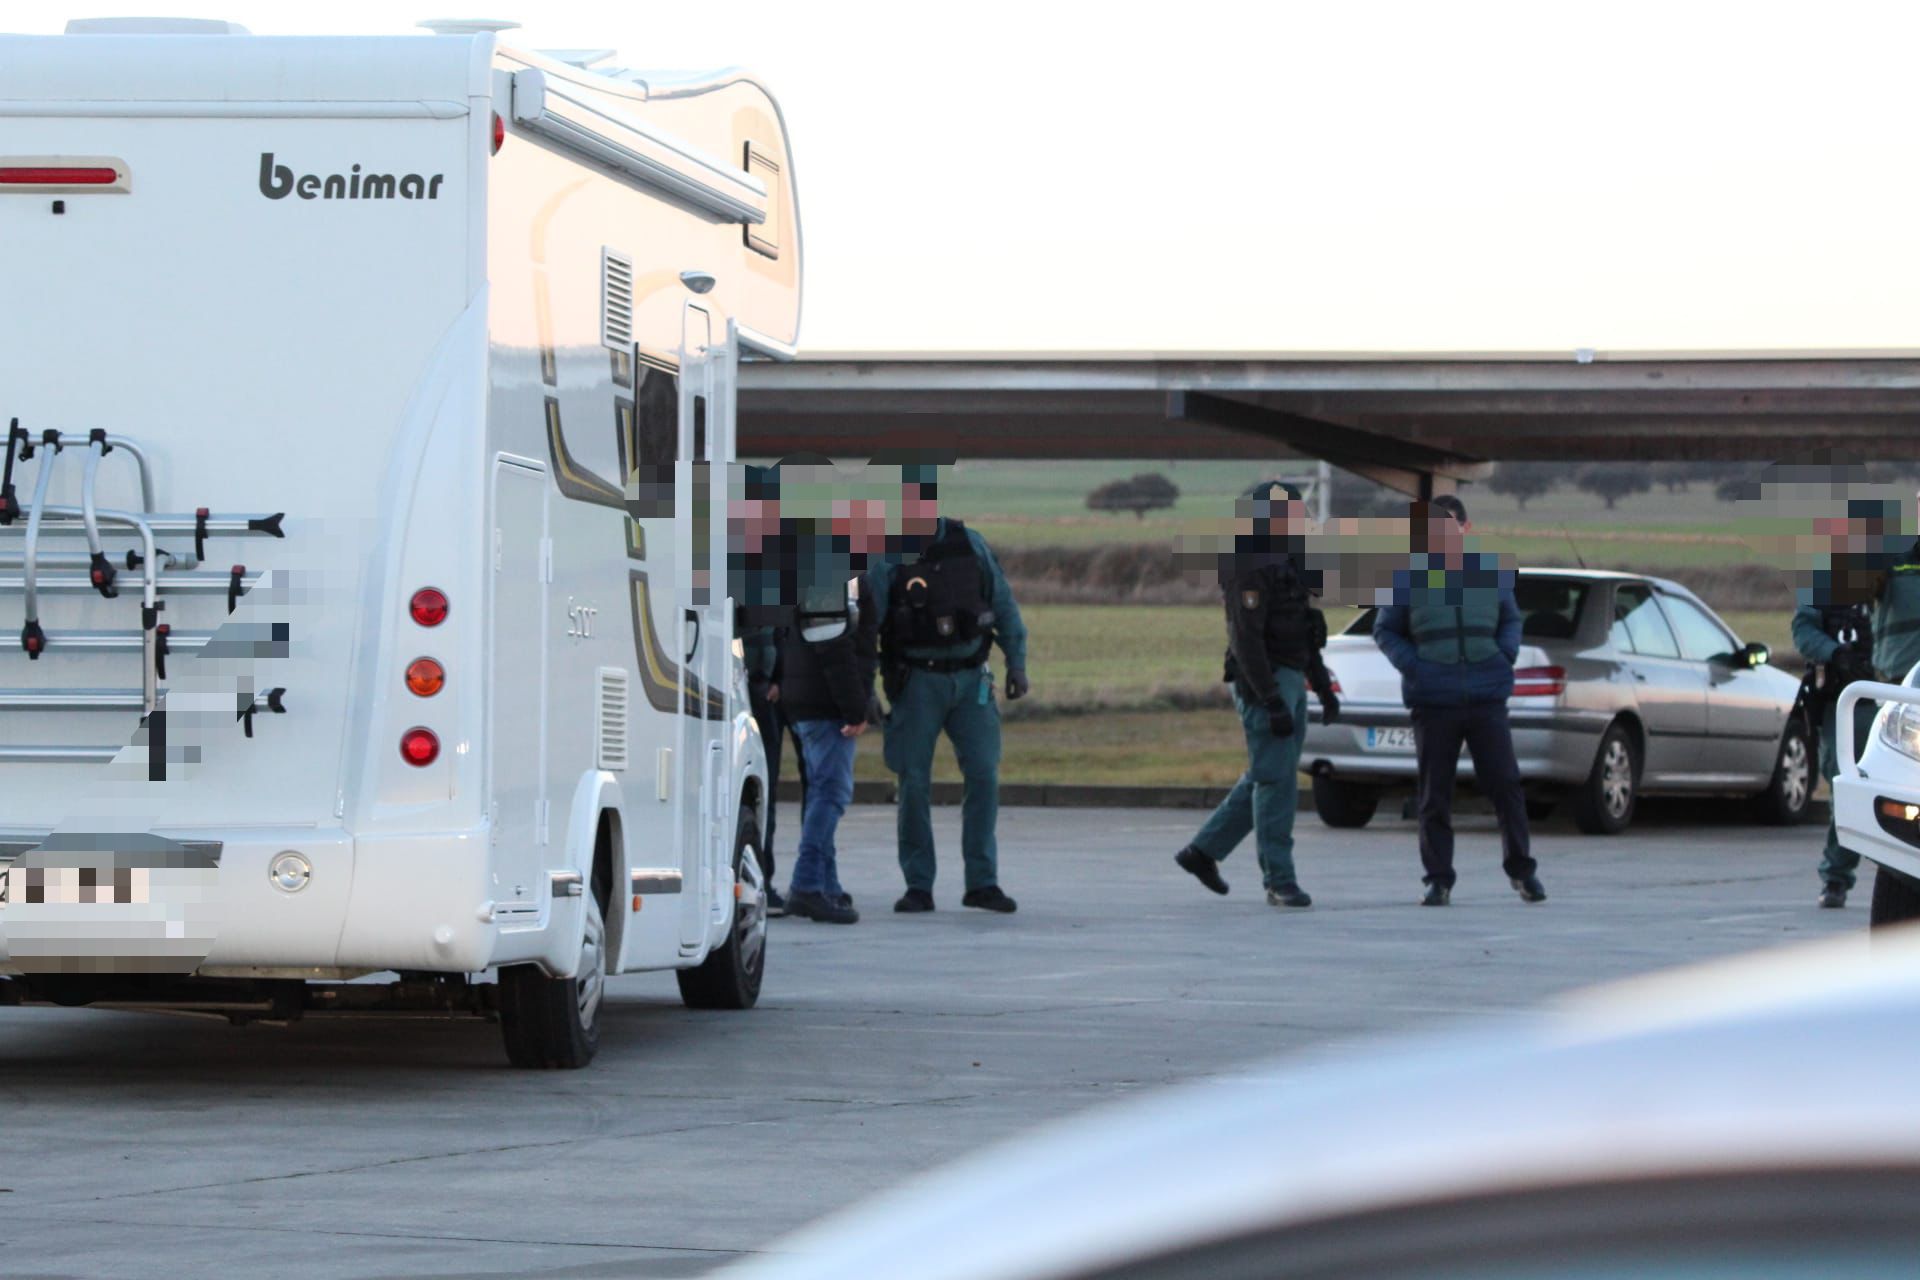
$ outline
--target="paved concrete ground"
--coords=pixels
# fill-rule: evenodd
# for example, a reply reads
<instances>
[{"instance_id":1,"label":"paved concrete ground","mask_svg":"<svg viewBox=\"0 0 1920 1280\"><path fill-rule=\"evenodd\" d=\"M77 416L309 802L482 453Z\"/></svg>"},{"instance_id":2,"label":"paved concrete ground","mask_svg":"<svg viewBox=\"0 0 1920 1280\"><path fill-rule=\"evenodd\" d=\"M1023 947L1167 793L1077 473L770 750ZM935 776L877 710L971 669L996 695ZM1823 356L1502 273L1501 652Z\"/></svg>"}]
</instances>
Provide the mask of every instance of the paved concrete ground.
<instances>
[{"instance_id":1,"label":"paved concrete ground","mask_svg":"<svg viewBox=\"0 0 1920 1280\"><path fill-rule=\"evenodd\" d=\"M695 1014L680 1008L670 975L618 980L598 1061L585 1073L525 1074L505 1068L495 1028L481 1024L312 1021L285 1029L81 1010L0 1009L0 1272L8 1276L690 1276L934 1163L1117 1095L1284 1052L1462 1015L1496 1014L1597 979L1865 926L1864 894L1847 913L1814 910L1816 830L1759 830L1686 809L1611 841L1550 829L1536 841L1551 902L1523 907L1499 876L1486 819L1469 820L1454 908L1421 911L1410 825L1397 821L1343 834L1303 821L1300 863L1315 909L1281 915L1262 904L1249 848L1226 864L1234 895L1216 900L1169 865L1198 815L1163 811L1007 811L1002 830L1004 882L1022 904L1012 919L958 909L956 811L936 811L951 874L933 917L895 917L890 809L857 809L847 820L844 880L870 915L853 929L778 920L763 1003L750 1014Z\"/></svg>"}]
</instances>

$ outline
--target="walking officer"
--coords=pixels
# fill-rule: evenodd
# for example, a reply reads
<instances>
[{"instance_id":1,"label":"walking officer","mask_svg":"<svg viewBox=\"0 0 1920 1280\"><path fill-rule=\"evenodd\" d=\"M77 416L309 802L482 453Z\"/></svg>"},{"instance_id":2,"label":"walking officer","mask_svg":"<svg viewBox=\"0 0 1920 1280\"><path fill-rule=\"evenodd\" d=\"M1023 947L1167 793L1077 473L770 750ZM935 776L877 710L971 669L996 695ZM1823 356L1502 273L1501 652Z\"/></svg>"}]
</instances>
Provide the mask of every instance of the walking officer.
<instances>
[{"instance_id":1,"label":"walking officer","mask_svg":"<svg viewBox=\"0 0 1920 1280\"><path fill-rule=\"evenodd\" d=\"M1230 891L1218 865L1252 831L1269 906L1306 908L1312 900L1298 883L1293 860L1293 830L1299 791L1297 768L1308 724L1307 689L1316 692L1327 724L1337 720L1339 704L1321 657L1327 634L1302 555L1307 516L1297 491L1280 481L1257 484L1236 504L1242 521L1251 516L1252 531L1236 534L1234 551L1222 559L1219 574L1227 621L1226 673L1247 740L1248 768L1175 862L1217 895Z\"/></svg>"},{"instance_id":2,"label":"walking officer","mask_svg":"<svg viewBox=\"0 0 1920 1280\"><path fill-rule=\"evenodd\" d=\"M1014 701L1028 693L1025 628L1005 576L984 539L961 522L937 515L937 468L932 464L906 464L901 472L901 529L917 556L904 547L878 560L868 569L874 607L880 619L881 670L888 706L883 743L884 761L897 777L898 857L907 888L894 909L909 914L932 911L936 861L930 811L932 759L941 733L951 740L962 776L963 906L1011 914L1017 905L998 884L996 835L1001 732L989 655L997 643L1006 662L1005 697Z\"/></svg>"},{"instance_id":3,"label":"walking officer","mask_svg":"<svg viewBox=\"0 0 1920 1280\"><path fill-rule=\"evenodd\" d=\"M1831 549L1828 568L1815 571L1809 585L1802 588L1791 628L1795 647L1808 664L1803 686L1809 710L1820 715L1820 767L1830 786L1838 772L1837 701L1844 687L1858 680L1900 682L1920 658L1920 541L1905 549L1887 532L1900 526L1897 506L1861 498L1849 503L1848 517L1828 527ZM1818 870L1823 888L1817 904L1828 909L1843 908L1855 882L1861 855L1841 845L1831 816ZM1855 752L1864 749L1877 706L1863 698L1854 705Z\"/></svg>"}]
</instances>

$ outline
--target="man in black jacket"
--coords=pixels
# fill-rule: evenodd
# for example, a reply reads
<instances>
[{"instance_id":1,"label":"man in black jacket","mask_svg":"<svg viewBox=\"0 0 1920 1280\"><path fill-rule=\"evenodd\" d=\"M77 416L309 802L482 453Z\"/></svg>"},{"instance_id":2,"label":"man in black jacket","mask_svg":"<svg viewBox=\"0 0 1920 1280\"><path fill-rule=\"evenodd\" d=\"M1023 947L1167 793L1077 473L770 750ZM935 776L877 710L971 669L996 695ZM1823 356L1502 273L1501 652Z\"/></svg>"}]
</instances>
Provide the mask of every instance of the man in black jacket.
<instances>
[{"instance_id":1,"label":"man in black jacket","mask_svg":"<svg viewBox=\"0 0 1920 1280\"><path fill-rule=\"evenodd\" d=\"M787 901L788 914L836 924L853 924L859 919L838 879L835 840L837 825L852 797L852 772L857 740L869 726L877 655L878 619L863 575L843 584L827 584L822 590L830 595L802 600L792 624L782 634L779 672L780 710L800 744L805 782L801 830Z\"/></svg>"},{"instance_id":2,"label":"man in black jacket","mask_svg":"<svg viewBox=\"0 0 1920 1280\"><path fill-rule=\"evenodd\" d=\"M1218 864L1252 831L1270 906L1304 908L1312 903L1297 881L1292 854L1299 785L1297 768L1308 720L1306 693L1310 687L1319 699L1327 724L1338 718L1338 700L1320 654L1327 638L1324 617L1313 603L1316 592L1303 562L1306 515L1297 491L1277 481L1256 485L1238 504L1236 525L1251 525L1237 534L1233 553L1223 558L1219 572L1228 623L1227 674L1246 739L1250 767L1175 861L1215 894L1229 892Z\"/></svg>"}]
</instances>

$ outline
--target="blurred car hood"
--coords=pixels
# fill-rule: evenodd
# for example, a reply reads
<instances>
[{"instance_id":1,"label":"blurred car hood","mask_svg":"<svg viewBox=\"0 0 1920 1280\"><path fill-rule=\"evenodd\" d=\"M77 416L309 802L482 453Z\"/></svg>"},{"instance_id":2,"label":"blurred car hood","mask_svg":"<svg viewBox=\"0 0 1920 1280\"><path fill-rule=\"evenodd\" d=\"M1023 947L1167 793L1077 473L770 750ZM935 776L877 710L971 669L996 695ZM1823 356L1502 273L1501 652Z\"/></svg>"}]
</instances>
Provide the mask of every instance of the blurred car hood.
<instances>
[{"instance_id":1,"label":"blurred car hood","mask_svg":"<svg viewBox=\"0 0 1920 1280\"><path fill-rule=\"evenodd\" d=\"M794 1280L883 1275L898 1280L1034 1280L1244 1232L1452 1197L1586 1184L1597 1180L1857 1163L1920 1164L1920 1099L1904 1101L1897 1090L1835 1087L1836 1079L1904 1078L1920 1058L1920 930L1877 933L1870 967L1863 935L1598 988L1519 1019L1384 1045L1375 1041L1183 1086L1093 1112L985 1151L772 1245L771 1252L721 1274L746 1280Z\"/></svg>"}]
</instances>

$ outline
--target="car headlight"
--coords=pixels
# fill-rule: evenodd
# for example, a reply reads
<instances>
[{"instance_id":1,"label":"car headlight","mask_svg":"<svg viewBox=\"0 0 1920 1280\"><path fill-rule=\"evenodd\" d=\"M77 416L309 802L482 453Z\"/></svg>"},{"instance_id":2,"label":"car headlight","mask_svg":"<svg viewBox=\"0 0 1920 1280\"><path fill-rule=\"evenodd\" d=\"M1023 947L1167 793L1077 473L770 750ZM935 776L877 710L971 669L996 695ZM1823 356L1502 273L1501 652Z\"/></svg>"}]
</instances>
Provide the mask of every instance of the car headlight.
<instances>
[{"instance_id":1,"label":"car headlight","mask_svg":"<svg viewBox=\"0 0 1920 1280\"><path fill-rule=\"evenodd\" d=\"M1889 705L1881 720L1879 732L1882 741L1899 753L1920 761L1920 705L1905 703L1895 703Z\"/></svg>"}]
</instances>

